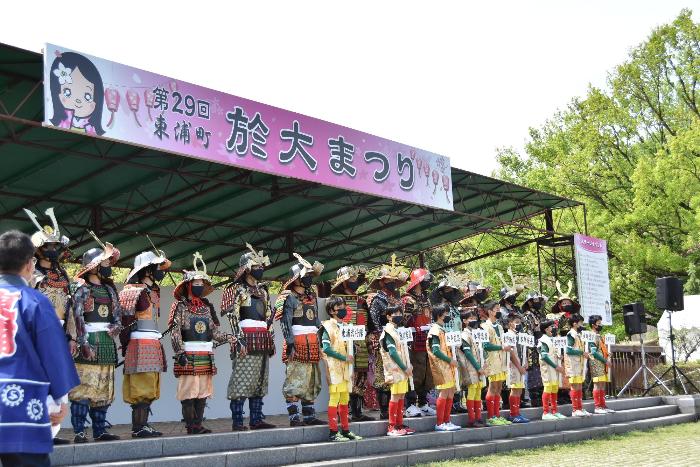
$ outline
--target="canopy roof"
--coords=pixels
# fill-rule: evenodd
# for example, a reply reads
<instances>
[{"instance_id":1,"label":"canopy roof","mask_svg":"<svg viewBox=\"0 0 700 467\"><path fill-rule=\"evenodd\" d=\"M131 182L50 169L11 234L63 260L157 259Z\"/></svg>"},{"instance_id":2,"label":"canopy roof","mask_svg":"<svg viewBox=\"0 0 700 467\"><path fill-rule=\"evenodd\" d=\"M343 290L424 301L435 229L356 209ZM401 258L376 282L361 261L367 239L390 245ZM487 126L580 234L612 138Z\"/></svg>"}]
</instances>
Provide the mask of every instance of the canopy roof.
<instances>
[{"instance_id":1,"label":"canopy roof","mask_svg":"<svg viewBox=\"0 0 700 467\"><path fill-rule=\"evenodd\" d=\"M287 275L294 251L325 264L324 279L335 275L335 269L350 263L380 264L394 253L401 258L502 226L527 227L525 220L550 210L580 205L575 201L454 168L452 169L454 212L439 210L298 180L265 174L112 141L42 127L43 114L42 55L0 43L0 229L17 228L29 233L35 229L21 209L26 206L42 217L44 209L53 206L63 232L72 239L71 247L77 255L96 244L86 231L93 230L105 241L111 242L122 251L119 266L130 267L136 254L150 248L145 233L167 253L175 269L191 268L193 252L200 250L214 275L233 275L247 242L269 255L272 263L265 277L280 279Z\"/></svg>"}]
</instances>

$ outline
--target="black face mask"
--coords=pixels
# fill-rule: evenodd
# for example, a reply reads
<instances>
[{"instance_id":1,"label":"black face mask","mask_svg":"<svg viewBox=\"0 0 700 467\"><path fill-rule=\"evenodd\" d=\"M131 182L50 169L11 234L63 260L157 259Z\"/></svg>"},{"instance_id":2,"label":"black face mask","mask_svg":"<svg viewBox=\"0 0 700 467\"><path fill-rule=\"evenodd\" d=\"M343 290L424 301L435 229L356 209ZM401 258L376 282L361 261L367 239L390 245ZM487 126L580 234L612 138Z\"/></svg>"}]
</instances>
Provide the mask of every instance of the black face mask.
<instances>
[{"instance_id":1,"label":"black face mask","mask_svg":"<svg viewBox=\"0 0 700 467\"><path fill-rule=\"evenodd\" d=\"M597 332L600 332L602 329L602 325L595 325L591 328Z\"/></svg>"},{"instance_id":2,"label":"black face mask","mask_svg":"<svg viewBox=\"0 0 700 467\"><path fill-rule=\"evenodd\" d=\"M540 310L542 307L542 302L533 302L532 304L532 308L535 310Z\"/></svg>"},{"instance_id":3,"label":"black face mask","mask_svg":"<svg viewBox=\"0 0 700 467\"><path fill-rule=\"evenodd\" d=\"M568 304L561 307L562 310L567 313L571 313L574 312L574 307L572 304Z\"/></svg>"},{"instance_id":4,"label":"black face mask","mask_svg":"<svg viewBox=\"0 0 700 467\"><path fill-rule=\"evenodd\" d=\"M518 332L522 332L523 330L523 325L521 324L519 324L515 326L515 331Z\"/></svg>"},{"instance_id":5,"label":"black face mask","mask_svg":"<svg viewBox=\"0 0 700 467\"><path fill-rule=\"evenodd\" d=\"M347 284L347 288L353 292L355 292L358 290L359 286L360 285L358 281L348 281Z\"/></svg>"},{"instance_id":6,"label":"black face mask","mask_svg":"<svg viewBox=\"0 0 700 467\"><path fill-rule=\"evenodd\" d=\"M479 322L478 320L468 321L468 326L473 329L477 329L479 326Z\"/></svg>"},{"instance_id":7,"label":"black face mask","mask_svg":"<svg viewBox=\"0 0 700 467\"><path fill-rule=\"evenodd\" d=\"M498 320L500 320L502 316L502 312L501 311L497 311L495 317Z\"/></svg>"},{"instance_id":8,"label":"black face mask","mask_svg":"<svg viewBox=\"0 0 700 467\"><path fill-rule=\"evenodd\" d=\"M163 280L163 279L165 276L165 271L161 270L155 270L153 274L153 280L157 282Z\"/></svg>"},{"instance_id":9,"label":"black face mask","mask_svg":"<svg viewBox=\"0 0 700 467\"><path fill-rule=\"evenodd\" d=\"M337 311L336 315L338 319L343 320L347 315L347 309L345 308L341 308L341 309Z\"/></svg>"},{"instance_id":10,"label":"black face mask","mask_svg":"<svg viewBox=\"0 0 700 467\"><path fill-rule=\"evenodd\" d=\"M451 291L443 294L444 298L452 304L454 305L458 303L460 298L459 295L458 291L453 290Z\"/></svg>"},{"instance_id":11,"label":"black face mask","mask_svg":"<svg viewBox=\"0 0 700 467\"><path fill-rule=\"evenodd\" d=\"M301 280L301 282L304 287L304 288L308 288L312 285L313 279L313 277L311 276L304 276Z\"/></svg>"},{"instance_id":12,"label":"black face mask","mask_svg":"<svg viewBox=\"0 0 700 467\"><path fill-rule=\"evenodd\" d=\"M47 259L50 261L55 261L58 259L60 252L57 250L42 250L42 255Z\"/></svg>"},{"instance_id":13,"label":"black face mask","mask_svg":"<svg viewBox=\"0 0 700 467\"><path fill-rule=\"evenodd\" d=\"M446 324L447 324L452 320L452 316L450 315L446 315L443 320L445 325Z\"/></svg>"},{"instance_id":14,"label":"black face mask","mask_svg":"<svg viewBox=\"0 0 700 467\"><path fill-rule=\"evenodd\" d=\"M395 282L390 282L385 284L385 288L390 291L393 292L395 291L397 287Z\"/></svg>"},{"instance_id":15,"label":"black face mask","mask_svg":"<svg viewBox=\"0 0 700 467\"><path fill-rule=\"evenodd\" d=\"M262 279L264 272L265 271L261 268L257 269L252 269L250 274L254 279L258 280Z\"/></svg>"},{"instance_id":16,"label":"black face mask","mask_svg":"<svg viewBox=\"0 0 700 467\"><path fill-rule=\"evenodd\" d=\"M558 334L558 328L554 327L553 329L552 327L552 335L554 336Z\"/></svg>"},{"instance_id":17,"label":"black face mask","mask_svg":"<svg viewBox=\"0 0 700 467\"><path fill-rule=\"evenodd\" d=\"M421 281L420 284L422 291L426 291L430 288L431 284L431 281Z\"/></svg>"},{"instance_id":18,"label":"black face mask","mask_svg":"<svg viewBox=\"0 0 700 467\"><path fill-rule=\"evenodd\" d=\"M191 290L193 296L196 297L201 297L201 294L202 296L204 290L204 286L202 285L192 285Z\"/></svg>"},{"instance_id":19,"label":"black face mask","mask_svg":"<svg viewBox=\"0 0 700 467\"><path fill-rule=\"evenodd\" d=\"M516 301L517 296L510 296L506 298L506 302L507 302L512 305L514 305Z\"/></svg>"},{"instance_id":20,"label":"black face mask","mask_svg":"<svg viewBox=\"0 0 700 467\"><path fill-rule=\"evenodd\" d=\"M105 267L100 265L99 270L99 275L104 278L108 278L111 277L112 273L112 268L109 266Z\"/></svg>"},{"instance_id":21,"label":"black face mask","mask_svg":"<svg viewBox=\"0 0 700 467\"><path fill-rule=\"evenodd\" d=\"M488 294L484 291L480 291L482 292L478 292L472 296L475 299L479 302L481 302L486 299L487 295Z\"/></svg>"},{"instance_id":22,"label":"black face mask","mask_svg":"<svg viewBox=\"0 0 700 467\"><path fill-rule=\"evenodd\" d=\"M403 325L404 321L404 317L402 316L392 316L391 318L393 323L398 327Z\"/></svg>"}]
</instances>

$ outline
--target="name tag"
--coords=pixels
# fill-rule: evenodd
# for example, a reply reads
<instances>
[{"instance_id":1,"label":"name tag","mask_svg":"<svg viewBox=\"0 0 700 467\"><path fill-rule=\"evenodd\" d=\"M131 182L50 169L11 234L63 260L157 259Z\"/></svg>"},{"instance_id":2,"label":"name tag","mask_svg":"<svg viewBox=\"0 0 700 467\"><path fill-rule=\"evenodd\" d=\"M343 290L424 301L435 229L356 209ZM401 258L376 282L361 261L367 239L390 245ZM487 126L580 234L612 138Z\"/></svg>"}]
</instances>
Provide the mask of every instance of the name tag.
<instances>
[{"instance_id":1,"label":"name tag","mask_svg":"<svg viewBox=\"0 0 700 467\"><path fill-rule=\"evenodd\" d=\"M612 334L606 334L605 337L605 341L606 345L610 346L611 345L615 345L616 343L616 336Z\"/></svg>"},{"instance_id":2,"label":"name tag","mask_svg":"<svg viewBox=\"0 0 700 467\"><path fill-rule=\"evenodd\" d=\"M503 337L503 343L506 345L513 347L513 346L517 345L517 337L515 334L509 333L505 333Z\"/></svg>"},{"instance_id":3,"label":"name tag","mask_svg":"<svg viewBox=\"0 0 700 467\"><path fill-rule=\"evenodd\" d=\"M590 343L595 341L596 335L594 332L588 331L582 331L581 334L581 338L583 342L587 342Z\"/></svg>"},{"instance_id":4,"label":"name tag","mask_svg":"<svg viewBox=\"0 0 700 467\"><path fill-rule=\"evenodd\" d=\"M472 334L474 342L479 343L483 343L488 342L488 332L482 329L472 330Z\"/></svg>"},{"instance_id":5,"label":"name tag","mask_svg":"<svg viewBox=\"0 0 700 467\"><path fill-rule=\"evenodd\" d=\"M552 339L554 346L558 349L562 349L566 348L567 344L567 340L566 337L553 337Z\"/></svg>"}]
</instances>

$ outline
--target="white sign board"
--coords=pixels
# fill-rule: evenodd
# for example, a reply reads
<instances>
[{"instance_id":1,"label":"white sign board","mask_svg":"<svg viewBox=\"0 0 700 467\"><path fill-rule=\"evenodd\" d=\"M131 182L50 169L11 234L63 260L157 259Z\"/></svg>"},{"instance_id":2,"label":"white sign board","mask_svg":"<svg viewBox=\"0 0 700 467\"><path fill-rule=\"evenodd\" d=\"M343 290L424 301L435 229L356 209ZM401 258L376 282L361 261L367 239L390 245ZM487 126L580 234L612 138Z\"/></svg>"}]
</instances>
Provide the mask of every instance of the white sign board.
<instances>
[{"instance_id":1,"label":"white sign board","mask_svg":"<svg viewBox=\"0 0 700 467\"><path fill-rule=\"evenodd\" d=\"M601 315L603 324L612 325L612 307L610 295L610 287L607 250L607 242L601 239L575 234L574 239L578 299L581 306L581 313L586 319L591 315Z\"/></svg>"},{"instance_id":2,"label":"white sign board","mask_svg":"<svg viewBox=\"0 0 700 467\"><path fill-rule=\"evenodd\" d=\"M413 328L402 327L398 327L400 328L397 328L397 333L399 336L401 342L412 342L413 340Z\"/></svg>"},{"instance_id":3,"label":"white sign board","mask_svg":"<svg viewBox=\"0 0 700 467\"><path fill-rule=\"evenodd\" d=\"M518 336L518 344L527 347L535 347L535 343L534 336L530 334L526 333L519 333Z\"/></svg>"},{"instance_id":4,"label":"white sign board","mask_svg":"<svg viewBox=\"0 0 700 467\"><path fill-rule=\"evenodd\" d=\"M555 347L555 348L560 349L566 348L567 344L567 340L566 337L553 337L552 340Z\"/></svg>"},{"instance_id":5,"label":"white sign board","mask_svg":"<svg viewBox=\"0 0 700 467\"><path fill-rule=\"evenodd\" d=\"M460 346L461 346L461 333L459 332L448 332L445 334L446 340L446 342L449 347Z\"/></svg>"},{"instance_id":6,"label":"white sign board","mask_svg":"<svg viewBox=\"0 0 700 467\"><path fill-rule=\"evenodd\" d=\"M509 346L513 347L517 345L517 335L509 332L504 334L503 339L503 344Z\"/></svg>"},{"instance_id":7,"label":"white sign board","mask_svg":"<svg viewBox=\"0 0 700 467\"><path fill-rule=\"evenodd\" d=\"M582 331L581 334L581 341L590 343L595 342L596 335L594 332L588 331Z\"/></svg>"},{"instance_id":8,"label":"white sign board","mask_svg":"<svg viewBox=\"0 0 700 467\"><path fill-rule=\"evenodd\" d=\"M472 335L475 342L478 343L483 343L488 342L488 332L482 329L477 329L472 331Z\"/></svg>"},{"instance_id":9,"label":"white sign board","mask_svg":"<svg viewBox=\"0 0 700 467\"><path fill-rule=\"evenodd\" d=\"M366 330L365 326L359 325L340 325L342 339L345 341L365 340L366 334Z\"/></svg>"},{"instance_id":10,"label":"white sign board","mask_svg":"<svg viewBox=\"0 0 700 467\"><path fill-rule=\"evenodd\" d=\"M616 336L613 334L606 334L605 337L605 342L607 346L615 345L616 343Z\"/></svg>"}]
</instances>

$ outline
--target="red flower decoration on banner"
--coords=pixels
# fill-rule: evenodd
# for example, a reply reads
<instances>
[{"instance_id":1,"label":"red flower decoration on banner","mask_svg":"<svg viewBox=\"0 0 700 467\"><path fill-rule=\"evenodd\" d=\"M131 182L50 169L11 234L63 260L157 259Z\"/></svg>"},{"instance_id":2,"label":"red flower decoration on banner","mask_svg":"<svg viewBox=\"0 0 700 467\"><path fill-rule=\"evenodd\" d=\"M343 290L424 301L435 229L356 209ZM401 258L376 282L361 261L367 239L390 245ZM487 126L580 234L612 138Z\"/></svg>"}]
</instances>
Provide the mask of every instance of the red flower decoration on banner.
<instances>
[{"instance_id":1,"label":"red flower decoration on banner","mask_svg":"<svg viewBox=\"0 0 700 467\"><path fill-rule=\"evenodd\" d=\"M418 177L420 177L422 172L423 160L422 158L418 158L416 161L416 162Z\"/></svg>"},{"instance_id":2,"label":"red flower decoration on banner","mask_svg":"<svg viewBox=\"0 0 700 467\"><path fill-rule=\"evenodd\" d=\"M433 170L432 173L432 179L435 187L434 188L433 194L437 193L436 192L437 186L439 179L439 174L437 170Z\"/></svg>"},{"instance_id":3,"label":"red flower decoration on banner","mask_svg":"<svg viewBox=\"0 0 700 467\"><path fill-rule=\"evenodd\" d=\"M178 89L177 82L175 81L171 81L168 85L171 92L176 92Z\"/></svg>"},{"instance_id":4,"label":"red flower decoration on banner","mask_svg":"<svg viewBox=\"0 0 700 467\"><path fill-rule=\"evenodd\" d=\"M140 96L136 91L129 89L126 94L127 102L130 109L133 112L136 123L140 128L142 126L138 119L137 113L139 109L140 100Z\"/></svg>"},{"instance_id":5,"label":"red flower decoration on banner","mask_svg":"<svg viewBox=\"0 0 700 467\"><path fill-rule=\"evenodd\" d=\"M119 92L115 89L111 88L106 88L104 92L105 99L105 103L107 107L110 112L110 118L106 126L109 128L113 127L115 114L118 110L120 101L120 96Z\"/></svg>"},{"instance_id":6,"label":"red flower decoration on banner","mask_svg":"<svg viewBox=\"0 0 700 467\"><path fill-rule=\"evenodd\" d=\"M425 160L423 166L423 172L426 178L426 187L430 186L429 185L429 182L430 168L427 160Z\"/></svg>"},{"instance_id":7,"label":"red flower decoration on banner","mask_svg":"<svg viewBox=\"0 0 700 467\"><path fill-rule=\"evenodd\" d=\"M446 194L446 198L448 202L450 201L449 196L450 180L449 176L443 174L442 179L442 185L444 189Z\"/></svg>"},{"instance_id":8,"label":"red flower decoration on banner","mask_svg":"<svg viewBox=\"0 0 700 467\"><path fill-rule=\"evenodd\" d=\"M146 89L145 91L144 89L144 104L147 108L148 116L150 121L154 121L153 120L151 113L151 109L153 108L154 104L155 97L153 93L150 89Z\"/></svg>"}]
</instances>

